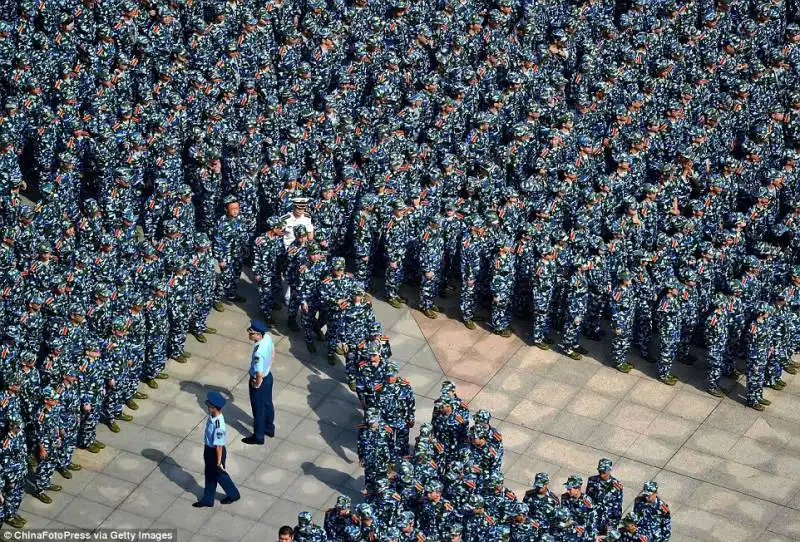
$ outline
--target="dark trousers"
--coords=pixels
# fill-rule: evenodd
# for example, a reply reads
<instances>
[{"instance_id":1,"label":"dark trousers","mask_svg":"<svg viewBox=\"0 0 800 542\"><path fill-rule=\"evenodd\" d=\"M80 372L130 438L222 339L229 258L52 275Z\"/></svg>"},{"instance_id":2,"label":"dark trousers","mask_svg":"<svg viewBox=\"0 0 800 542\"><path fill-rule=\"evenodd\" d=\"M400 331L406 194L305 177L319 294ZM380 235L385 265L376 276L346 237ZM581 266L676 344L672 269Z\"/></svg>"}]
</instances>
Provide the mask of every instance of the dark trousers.
<instances>
[{"instance_id":1,"label":"dark trousers","mask_svg":"<svg viewBox=\"0 0 800 542\"><path fill-rule=\"evenodd\" d=\"M204 459L205 489L200 502L206 505L213 506L215 498L217 485L219 484L228 497L234 500L240 498L240 493L227 472L217 467L216 448L212 446L204 446ZM222 448L222 462L223 468L226 464L226 458L227 452L225 447Z\"/></svg>"},{"instance_id":2,"label":"dark trousers","mask_svg":"<svg viewBox=\"0 0 800 542\"><path fill-rule=\"evenodd\" d=\"M261 387L257 388L249 387L249 394L251 407L254 420L254 436L257 441L264 441L264 433L274 434L275 429L274 422L274 409L272 397L273 383L273 377L270 372L262 381Z\"/></svg>"}]
</instances>

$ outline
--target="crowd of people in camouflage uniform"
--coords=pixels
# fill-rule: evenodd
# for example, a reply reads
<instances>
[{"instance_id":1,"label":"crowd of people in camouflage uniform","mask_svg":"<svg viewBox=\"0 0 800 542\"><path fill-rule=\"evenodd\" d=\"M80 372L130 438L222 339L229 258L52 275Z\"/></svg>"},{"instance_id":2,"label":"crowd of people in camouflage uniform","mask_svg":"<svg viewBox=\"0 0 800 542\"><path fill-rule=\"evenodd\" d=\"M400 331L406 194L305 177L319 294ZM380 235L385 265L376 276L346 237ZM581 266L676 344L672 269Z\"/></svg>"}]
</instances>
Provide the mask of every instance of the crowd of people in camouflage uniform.
<instances>
[{"instance_id":1,"label":"crowd of people in camouflage uniform","mask_svg":"<svg viewBox=\"0 0 800 542\"><path fill-rule=\"evenodd\" d=\"M396 367L388 362L385 382L377 387L377 407L367 406L365 422L359 432L359 456L364 467L366 485L364 502L354 506L349 496L340 495L334 508L326 510L323 528L314 524L308 511L299 513L294 540L304 542L336 541L351 542L373 541L404 542L433 540L445 542L496 541L582 541L586 540L667 541L671 535L671 517L669 507L658 495L658 484L652 480L645 483L630 512L623 516L623 485L612 474L612 461L603 457L598 464L598 474L589 478L584 493L582 476L572 474L564 484L565 491L559 499L549 488L550 478L546 472L537 473L522 501L505 485L501 467L503 456L502 436L491 424L491 414L484 410L477 411L470 427L470 410L459 398L452 383L445 380L431 422L422 424L413 451L409 453L407 428L414 424L413 396L387 390L389 386L407 387L408 383L396 377ZM384 407L386 394L394 396L387 405L402 412L395 417Z\"/></svg>"},{"instance_id":2,"label":"crowd of people in camouflage uniform","mask_svg":"<svg viewBox=\"0 0 800 542\"><path fill-rule=\"evenodd\" d=\"M658 336L658 378L674 386L673 362L695 363L692 345L707 347L709 394L723 396L719 378L747 373L746 405L764 410L763 386L781 390L783 372L795 373L800 299L800 189L797 166L800 137L800 35L795 4L784 0L543 1L277 0L25 0L0 4L0 326L0 403L3 521L23 526L17 511L25 483L42 502L51 502L54 471L69 479L75 446L97 453L96 425L102 421L114 432L147 395L136 390L140 381L156 389L167 358L187 363L186 333L206 341L208 312L242 300L236 288L244 264L250 262L267 318L288 285L289 328L303 331L310 351L325 332L329 362L344 354L350 384L365 405L362 457L371 491L380 495L387 476L402 481L412 407L392 408L414 396L390 364L387 339L369 314L373 275L384 276L388 303L401 307L400 285L420 282L419 307L429 319L437 317L436 296L451 295L460 281L460 317L474 330L478 307L488 306L491 331L509 337L514 313L532 322L523 332L538 349L550 348L559 329L562 352L577 360L585 351L580 339L599 340L603 317L609 317L614 367L631 371L630 349L653 361L652 332ZM427 477L418 523L427 537L446 536L455 487L486 499L503 484L488 478L473 479L453 465L477 457L495 470L483 447L497 452L486 424L466 428L467 412L449 392L443 394L427 439L437 451L436 475L413 463L414 479ZM497 517L460 496L465 538L476 537L469 523L522 524L537 521L511 507ZM562 540L585 539L605 528L574 513L547 528ZM304 197L315 227L282 228L302 212ZM373 523L391 531L380 505ZM560 524L579 526L580 534L559 533ZM545 535L511 534L513 540L545 539ZM391 471L373 458L395 458ZM647 537L665 539L646 526Z\"/></svg>"}]
</instances>

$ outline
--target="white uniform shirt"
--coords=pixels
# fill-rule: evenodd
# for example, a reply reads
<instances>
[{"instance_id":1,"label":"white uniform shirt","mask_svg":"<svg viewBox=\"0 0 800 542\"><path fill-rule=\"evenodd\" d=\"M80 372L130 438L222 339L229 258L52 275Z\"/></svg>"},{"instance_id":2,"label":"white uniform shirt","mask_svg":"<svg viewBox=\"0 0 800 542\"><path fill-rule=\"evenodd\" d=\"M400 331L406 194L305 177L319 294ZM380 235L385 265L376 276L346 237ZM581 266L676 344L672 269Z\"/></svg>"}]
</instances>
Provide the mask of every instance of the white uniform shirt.
<instances>
[{"instance_id":1,"label":"white uniform shirt","mask_svg":"<svg viewBox=\"0 0 800 542\"><path fill-rule=\"evenodd\" d=\"M284 245L287 249L295 239L294 228L299 225L302 225L306 227L308 233L311 234L314 230L312 222L308 215L304 215L298 219L292 212L289 215L285 217L285 231L283 239Z\"/></svg>"}]
</instances>

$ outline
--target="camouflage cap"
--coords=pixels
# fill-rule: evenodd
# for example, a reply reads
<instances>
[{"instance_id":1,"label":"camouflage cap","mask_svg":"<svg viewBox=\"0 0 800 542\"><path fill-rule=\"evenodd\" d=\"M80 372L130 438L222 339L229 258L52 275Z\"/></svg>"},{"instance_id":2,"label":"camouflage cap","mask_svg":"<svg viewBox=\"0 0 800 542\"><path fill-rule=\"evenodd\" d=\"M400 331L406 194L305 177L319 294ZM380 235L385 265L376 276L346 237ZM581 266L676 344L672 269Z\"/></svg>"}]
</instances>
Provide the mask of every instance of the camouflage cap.
<instances>
[{"instance_id":1,"label":"camouflage cap","mask_svg":"<svg viewBox=\"0 0 800 542\"><path fill-rule=\"evenodd\" d=\"M623 525L637 525L642 518L636 512L632 511L623 517L622 522Z\"/></svg>"},{"instance_id":2,"label":"camouflage cap","mask_svg":"<svg viewBox=\"0 0 800 542\"><path fill-rule=\"evenodd\" d=\"M658 492L658 486L657 482L650 480L652 481L646 481L643 486L641 493L643 495L648 495L653 494Z\"/></svg>"},{"instance_id":3,"label":"camouflage cap","mask_svg":"<svg viewBox=\"0 0 800 542\"><path fill-rule=\"evenodd\" d=\"M575 474L569 476L567 480L563 485L567 489L577 488L581 488L583 483L582 476Z\"/></svg>"},{"instance_id":4,"label":"camouflage cap","mask_svg":"<svg viewBox=\"0 0 800 542\"><path fill-rule=\"evenodd\" d=\"M374 518L374 510L371 504L367 503L361 503L357 505L356 510L357 515L363 519Z\"/></svg>"},{"instance_id":5,"label":"camouflage cap","mask_svg":"<svg viewBox=\"0 0 800 542\"><path fill-rule=\"evenodd\" d=\"M60 398L60 394L58 391L58 389L51 386L45 386L41 391L41 395L43 399L50 401L58 401Z\"/></svg>"},{"instance_id":6,"label":"camouflage cap","mask_svg":"<svg viewBox=\"0 0 800 542\"><path fill-rule=\"evenodd\" d=\"M545 472L540 472L535 475L533 482L533 488L541 488L546 486L549 484L550 480L549 474Z\"/></svg>"},{"instance_id":7,"label":"camouflage cap","mask_svg":"<svg viewBox=\"0 0 800 542\"><path fill-rule=\"evenodd\" d=\"M397 526L401 528L408 526L411 522L415 521L415 516L413 512L409 511L405 511L400 514L397 520Z\"/></svg>"}]
</instances>

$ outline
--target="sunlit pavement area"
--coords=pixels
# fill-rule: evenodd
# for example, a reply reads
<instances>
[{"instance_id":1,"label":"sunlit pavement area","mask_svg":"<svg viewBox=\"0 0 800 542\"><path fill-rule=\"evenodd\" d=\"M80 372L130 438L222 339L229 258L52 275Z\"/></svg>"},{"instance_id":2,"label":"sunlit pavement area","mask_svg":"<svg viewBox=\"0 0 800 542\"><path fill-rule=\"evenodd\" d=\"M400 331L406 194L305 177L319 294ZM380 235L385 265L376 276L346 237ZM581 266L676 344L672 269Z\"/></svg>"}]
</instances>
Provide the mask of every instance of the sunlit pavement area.
<instances>
[{"instance_id":1,"label":"sunlit pavement area","mask_svg":"<svg viewBox=\"0 0 800 542\"><path fill-rule=\"evenodd\" d=\"M521 498L536 472L549 471L556 492L569 474L593 475L599 457L610 457L625 488L625 507L630 507L644 480L655 479L673 514L673 540L774 542L800 539L800 386L790 374L783 377L789 384L783 392L764 391L773 404L763 414L742 406L743 382L723 382L732 392L721 400L703 392L705 365L701 350L695 367L675 366L680 383L670 388L654 379L655 366L631 356L636 368L626 376L608 365L608 342L583 342L591 354L576 362L555 350L544 352L522 341L530 322L515 322L516 334L506 340L482 328L469 332L458 320L457 302L452 296L442 304L445 314L431 321L414 309L397 310L375 299L375 312L387 331L401 374L415 386L418 423L428 420L442 380L451 379L471 409L488 408L505 442L504 471L508 485ZM48 506L26 495L21 512L29 528L178 528L179 540L275 540L279 526L295 523L298 511L311 510L318 524L341 492L358 501L363 482L356 452L356 426L362 419L357 399L344 384L344 366L329 367L322 353L312 356L307 352L301 333L288 333L285 311L275 314L278 329L271 331L276 346L274 400L276 407L276 436L263 446L245 446L239 439L250 434L251 423L246 374L252 347L245 332L251 316L257 316L257 293L246 284L241 290L249 302L212 314L208 324L220 330L203 345L190 336L186 349L194 355L187 364L168 363L169 380L159 381L159 389L140 388L150 395L116 435L102 425L97 437L109 446L96 455L79 450L74 460L85 467L70 480L53 479L65 487ZM228 425L228 470L243 495L234 505L192 509L203 487L202 439L207 391L217 389L229 400L224 412Z\"/></svg>"}]
</instances>

